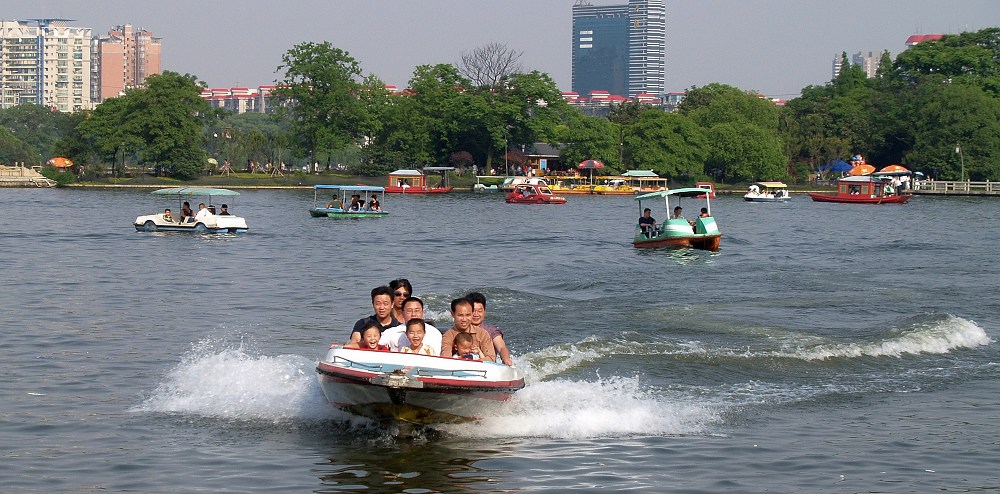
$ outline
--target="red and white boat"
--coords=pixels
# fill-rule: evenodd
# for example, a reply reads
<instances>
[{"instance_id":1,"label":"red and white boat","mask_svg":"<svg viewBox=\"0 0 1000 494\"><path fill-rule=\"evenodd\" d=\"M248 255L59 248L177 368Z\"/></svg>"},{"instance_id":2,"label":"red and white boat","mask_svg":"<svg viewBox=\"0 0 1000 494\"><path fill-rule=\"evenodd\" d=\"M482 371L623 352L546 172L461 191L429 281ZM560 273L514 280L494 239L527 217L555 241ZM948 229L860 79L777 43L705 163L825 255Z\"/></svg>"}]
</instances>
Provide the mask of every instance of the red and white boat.
<instances>
[{"instance_id":1,"label":"red and white boat","mask_svg":"<svg viewBox=\"0 0 1000 494\"><path fill-rule=\"evenodd\" d=\"M566 198L554 194L547 185L536 183L523 183L514 186L514 189L505 197L505 202L519 204L562 204L566 203Z\"/></svg>"},{"instance_id":2,"label":"red and white boat","mask_svg":"<svg viewBox=\"0 0 1000 494\"><path fill-rule=\"evenodd\" d=\"M388 185L384 190L385 193L424 194L432 194L449 193L455 188L449 185L447 173L456 169L452 167L424 167L422 171L411 169L400 169L389 174ZM432 173L440 175L440 179L433 186L429 182L427 173Z\"/></svg>"},{"instance_id":3,"label":"red and white boat","mask_svg":"<svg viewBox=\"0 0 1000 494\"><path fill-rule=\"evenodd\" d=\"M318 379L326 398L333 406L358 415L380 420L397 420L415 424L452 423L479 419L498 403L508 400L515 392L524 387L524 377L519 369L499 363L405 353L333 348L317 366Z\"/></svg>"},{"instance_id":4,"label":"red and white boat","mask_svg":"<svg viewBox=\"0 0 1000 494\"><path fill-rule=\"evenodd\" d=\"M702 188L708 190L708 194L702 195L698 196L698 198L705 198L706 196L710 199L716 199L716 194L714 184L710 182L696 182L694 187L698 188Z\"/></svg>"},{"instance_id":5,"label":"red and white boat","mask_svg":"<svg viewBox=\"0 0 1000 494\"><path fill-rule=\"evenodd\" d=\"M871 204L901 204L906 202L910 199L910 194L898 194L893 188L888 178L866 175L860 176L850 176L838 179L838 188L835 194L809 192L810 197L816 202L858 203Z\"/></svg>"}]
</instances>

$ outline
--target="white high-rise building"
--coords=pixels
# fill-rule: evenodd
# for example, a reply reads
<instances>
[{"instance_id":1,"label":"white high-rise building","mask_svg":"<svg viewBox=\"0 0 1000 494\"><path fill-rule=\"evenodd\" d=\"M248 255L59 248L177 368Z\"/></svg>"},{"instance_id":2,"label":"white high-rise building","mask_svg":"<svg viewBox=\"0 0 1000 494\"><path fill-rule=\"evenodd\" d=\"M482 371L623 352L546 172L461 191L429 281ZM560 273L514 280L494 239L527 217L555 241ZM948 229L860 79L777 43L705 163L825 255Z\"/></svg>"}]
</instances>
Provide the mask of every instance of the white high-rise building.
<instances>
[{"instance_id":1,"label":"white high-rise building","mask_svg":"<svg viewBox=\"0 0 1000 494\"><path fill-rule=\"evenodd\" d=\"M21 104L31 103L59 111L72 112L91 108L91 49L92 29L68 26L68 19L32 19L27 21L0 21L0 108L8 108Z\"/></svg>"}]
</instances>

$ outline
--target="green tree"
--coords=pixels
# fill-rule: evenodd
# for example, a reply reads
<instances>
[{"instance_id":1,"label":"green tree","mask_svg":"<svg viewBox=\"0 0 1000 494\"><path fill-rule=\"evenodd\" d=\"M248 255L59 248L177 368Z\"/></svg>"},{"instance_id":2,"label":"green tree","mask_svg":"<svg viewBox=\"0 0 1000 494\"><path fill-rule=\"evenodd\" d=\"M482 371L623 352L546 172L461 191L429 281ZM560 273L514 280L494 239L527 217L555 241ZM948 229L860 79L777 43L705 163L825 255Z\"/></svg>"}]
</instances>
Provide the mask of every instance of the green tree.
<instances>
[{"instance_id":1,"label":"green tree","mask_svg":"<svg viewBox=\"0 0 1000 494\"><path fill-rule=\"evenodd\" d=\"M16 163L23 163L28 166L37 165L42 162L36 149L21 140L12 132L6 128L0 127L0 164L12 165Z\"/></svg>"},{"instance_id":2,"label":"green tree","mask_svg":"<svg viewBox=\"0 0 1000 494\"><path fill-rule=\"evenodd\" d=\"M782 141L778 135L753 124L742 122L729 122L713 126L709 131L709 139L712 151L707 166L724 170L727 176L750 181L783 179L787 176L786 159L782 149Z\"/></svg>"},{"instance_id":3,"label":"green tree","mask_svg":"<svg viewBox=\"0 0 1000 494\"><path fill-rule=\"evenodd\" d=\"M318 43L306 42L294 46L284 54L278 70L284 70L284 79L280 81L273 94L286 103L282 106L292 124L292 133L309 158L315 160L322 158L329 160L329 152L356 142L364 130L362 126L366 120L363 107L358 97L361 86L358 81L361 74L360 66L347 52L333 46L328 42Z\"/></svg>"},{"instance_id":4,"label":"green tree","mask_svg":"<svg viewBox=\"0 0 1000 494\"><path fill-rule=\"evenodd\" d=\"M570 122L566 131L562 136L565 141L565 145L560 151L560 158L569 168L587 159L597 159L607 163L616 163L619 153L620 144L615 126L605 118L578 115Z\"/></svg>"},{"instance_id":5,"label":"green tree","mask_svg":"<svg viewBox=\"0 0 1000 494\"><path fill-rule=\"evenodd\" d=\"M1000 28L994 27L974 32L943 36L941 40L922 42L902 52L896 59L894 76L916 85L927 76L933 76L935 80L945 80L951 83L967 84L977 86L995 97L1000 96Z\"/></svg>"},{"instance_id":6,"label":"green tree","mask_svg":"<svg viewBox=\"0 0 1000 494\"><path fill-rule=\"evenodd\" d=\"M961 162L963 158L966 179L1000 181L1000 101L979 87L961 84L943 84L935 87L926 86L918 92L916 105L920 110L913 120L914 138L913 148L904 157L904 163L915 163L926 169L936 168L942 170L942 176L933 178L961 180ZM955 153L956 145L961 145L962 157Z\"/></svg>"},{"instance_id":7,"label":"green tree","mask_svg":"<svg viewBox=\"0 0 1000 494\"><path fill-rule=\"evenodd\" d=\"M625 136L625 145L632 160L631 165L638 169L651 169L659 175L673 179L689 180L702 176L705 164L709 156L709 142L704 129L687 116L677 113L666 113L659 111L643 111L636 122L632 125L632 132Z\"/></svg>"},{"instance_id":8,"label":"green tree","mask_svg":"<svg viewBox=\"0 0 1000 494\"><path fill-rule=\"evenodd\" d=\"M203 171L206 158L203 147L202 122L200 115L208 114L209 106L200 96L201 87L197 84L194 76L167 71L146 78L146 87L130 89L122 96L110 99L99 105L88 118L77 126L77 131L106 161L116 164L119 152L123 158L129 151L134 152L142 162L186 180L196 177Z\"/></svg>"}]
</instances>

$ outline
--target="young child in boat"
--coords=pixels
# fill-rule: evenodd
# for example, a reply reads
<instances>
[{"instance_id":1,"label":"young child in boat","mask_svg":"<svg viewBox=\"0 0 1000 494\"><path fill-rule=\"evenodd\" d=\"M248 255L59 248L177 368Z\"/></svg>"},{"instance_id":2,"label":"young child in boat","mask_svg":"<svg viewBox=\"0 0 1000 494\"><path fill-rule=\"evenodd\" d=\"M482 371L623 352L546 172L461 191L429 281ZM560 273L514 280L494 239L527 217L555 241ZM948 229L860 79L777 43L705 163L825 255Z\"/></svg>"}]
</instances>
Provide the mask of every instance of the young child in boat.
<instances>
[{"instance_id":1,"label":"young child in boat","mask_svg":"<svg viewBox=\"0 0 1000 494\"><path fill-rule=\"evenodd\" d=\"M438 355L429 345L422 344L426 333L426 328L424 320L419 318L415 318L407 321L405 334L410 343L410 346L401 348L401 352L406 353L413 353L427 355Z\"/></svg>"},{"instance_id":2,"label":"young child in boat","mask_svg":"<svg viewBox=\"0 0 1000 494\"><path fill-rule=\"evenodd\" d=\"M377 351L389 351L388 345L381 345L378 343L381 336L381 328L376 321L371 321L363 327L361 331L361 339L359 343L347 343L343 348L348 348Z\"/></svg>"},{"instance_id":3,"label":"young child in boat","mask_svg":"<svg viewBox=\"0 0 1000 494\"><path fill-rule=\"evenodd\" d=\"M458 358L470 360L482 360L481 356L477 353L473 352L474 339L471 333L460 333L455 336L454 343L455 353L452 358Z\"/></svg>"}]
</instances>

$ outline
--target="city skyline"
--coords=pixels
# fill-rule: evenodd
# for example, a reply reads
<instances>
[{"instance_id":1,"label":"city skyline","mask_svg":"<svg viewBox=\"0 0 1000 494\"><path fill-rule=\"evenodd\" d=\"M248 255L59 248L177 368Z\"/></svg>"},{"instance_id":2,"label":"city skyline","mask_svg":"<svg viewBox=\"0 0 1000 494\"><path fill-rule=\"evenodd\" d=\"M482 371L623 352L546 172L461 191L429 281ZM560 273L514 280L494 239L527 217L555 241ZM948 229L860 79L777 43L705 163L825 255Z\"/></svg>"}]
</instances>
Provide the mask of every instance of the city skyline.
<instances>
[{"instance_id":1,"label":"city skyline","mask_svg":"<svg viewBox=\"0 0 1000 494\"><path fill-rule=\"evenodd\" d=\"M256 0L247 0L235 8L229 3L179 0L165 4L111 0L76 2L65 0L41 0L4 7L2 19L73 18L72 26L92 28L97 33L125 23L153 32L163 40L162 69L195 75L210 87L255 87L274 83L282 55L296 43L326 41L349 52L360 64L364 73L377 75L388 84L405 87L416 65L459 62L462 53L497 41L523 53L522 68L549 73L563 92L571 90L572 0L514 0L489 3L442 0L414 2L348 0L333 2L313 0L277 5ZM735 3L718 0L679 0L667 2L665 89L669 92L718 82L776 97L794 97L806 85L822 85L830 80L830 60L837 54L887 50L894 56L906 49L905 41L911 34L937 33L950 34L1000 26L1000 11L993 0L968 0L946 4L926 0L873 2L846 0L833 4L816 0L751 0ZM595 5L621 4L625 1L590 0Z\"/></svg>"}]
</instances>

